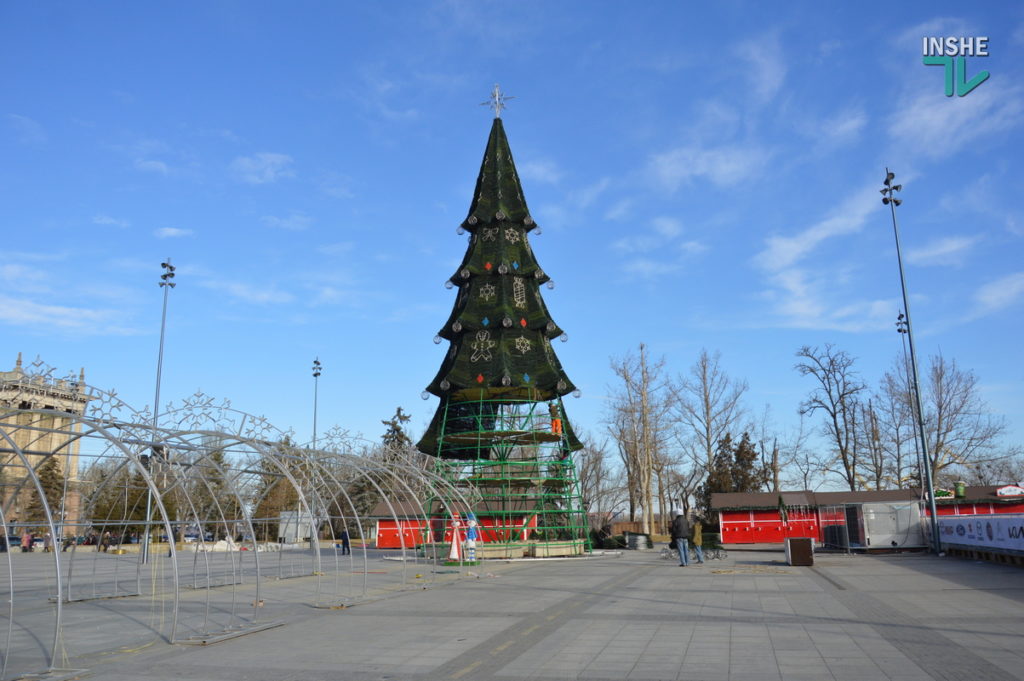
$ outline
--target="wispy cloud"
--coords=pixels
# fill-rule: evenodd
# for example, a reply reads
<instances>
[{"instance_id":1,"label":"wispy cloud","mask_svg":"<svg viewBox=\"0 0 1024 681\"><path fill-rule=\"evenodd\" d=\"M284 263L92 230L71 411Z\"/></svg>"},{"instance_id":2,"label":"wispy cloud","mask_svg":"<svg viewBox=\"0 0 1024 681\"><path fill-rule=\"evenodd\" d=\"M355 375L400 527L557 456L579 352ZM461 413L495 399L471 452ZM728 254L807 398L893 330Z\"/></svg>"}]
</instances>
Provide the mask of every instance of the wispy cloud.
<instances>
[{"instance_id":1,"label":"wispy cloud","mask_svg":"<svg viewBox=\"0 0 1024 681\"><path fill-rule=\"evenodd\" d=\"M519 175L523 180L533 181L551 184L557 184L563 176L563 173L554 162L544 159L536 159L516 164L516 168Z\"/></svg>"},{"instance_id":2,"label":"wispy cloud","mask_svg":"<svg viewBox=\"0 0 1024 681\"><path fill-rule=\"evenodd\" d=\"M18 299L0 294L0 321L42 333L53 332L66 332L78 335L130 335L136 331L121 325L116 321L122 314L116 310L78 308L66 306L40 304L28 299Z\"/></svg>"},{"instance_id":3,"label":"wispy cloud","mask_svg":"<svg viewBox=\"0 0 1024 681\"><path fill-rule=\"evenodd\" d=\"M354 242L335 242L337 243L325 244L317 247L317 251L323 254L332 256L341 255L352 251L354 247Z\"/></svg>"},{"instance_id":4,"label":"wispy cloud","mask_svg":"<svg viewBox=\"0 0 1024 681\"><path fill-rule=\"evenodd\" d=\"M294 172L291 167L293 163L292 157L287 154L264 152L248 156L236 157L231 164L231 170L240 181L251 184L263 184L275 182L280 179L294 176Z\"/></svg>"},{"instance_id":5,"label":"wispy cloud","mask_svg":"<svg viewBox=\"0 0 1024 681\"><path fill-rule=\"evenodd\" d=\"M679 270L687 258L703 253L709 249L698 240L676 241L684 231L682 224L676 218L660 216L653 219L648 230L636 232L611 243L611 250L627 257L619 267L625 274L646 278L662 275Z\"/></svg>"},{"instance_id":6,"label":"wispy cloud","mask_svg":"<svg viewBox=\"0 0 1024 681\"><path fill-rule=\"evenodd\" d=\"M677 271L681 268L681 263L677 262L661 260L657 260L650 258L640 257L638 258L632 258L623 263L622 270L627 274L636 276L642 278L654 278Z\"/></svg>"},{"instance_id":7,"label":"wispy cloud","mask_svg":"<svg viewBox=\"0 0 1024 681\"><path fill-rule=\"evenodd\" d=\"M881 204L877 197L877 188L873 186L866 186L848 197L827 217L793 236L771 236L766 239L766 247L754 257L755 264L766 271L781 271L793 265L811 253L822 242L835 237L858 232L863 226L868 215L879 208Z\"/></svg>"},{"instance_id":8,"label":"wispy cloud","mask_svg":"<svg viewBox=\"0 0 1024 681\"><path fill-rule=\"evenodd\" d=\"M613 204L606 212L604 216L605 220L620 220L629 216L633 205L633 199L622 199Z\"/></svg>"},{"instance_id":9,"label":"wispy cloud","mask_svg":"<svg viewBox=\"0 0 1024 681\"><path fill-rule=\"evenodd\" d=\"M847 197L834 211L818 222L792 236L772 236L766 239L765 248L753 258L753 263L766 274L767 287L762 295L773 318L773 323L784 327L854 331L883 328L896 306L892 301L857 301L838 306L825 299L843 279L843 274L833 268L817 270L799 264L807 258L825 241L860 232L870 213L882 207L875 186L866 186Z\"/></svg>"},{"instance_id":10,"label":"wispy cloud","mask_svg":"<svg viewBox=\"0 0 1024 681\"><path fill-rule=\"evenodd\" d=\"M653 229L662 236L668 238L672 238L677 236L682 233L683 229L679 220L669 217L657 217L652 220Z\"/></svg>"},{"instance_id":11,"label":"wispy cloud","mask_svg":"<svg viewBox=\"0 0 1024 681\"><path fill-rule=\"evenodd\" d=\"M130 222L128 220L115 218L105 214L97 214L92 219L93 224L108 226L112 226L122 228L126 228L130 226Z\"/></svg>"},{"instance_id":12,"label":"wispy cloud","mask_svg":"<svg viewBox=\"0 0 1024 681\"><path fill-rule=\"evenodd\" d=\"M773 317L773 325L782 327L853 332L889 328L894 310L899 309L896 300L870 300L856 301L838 306L827 301L825 296L834 286L834 272L814 273L804 268L790 268L770 275L771 288L762 293L762 297L768 304Z\"/></svg>"},{"instance_id":13,"label":"wispy cloud","mask_svg":"<svg viewBox=\"0 0 1024 681\"><path fill-rule=\"evenodd\" d=\"M924 266L945 265L961 266L973 246L981 239L977 236L972 237L956 236L937 239L917 249L909 250L907 254L908 263Z\"/></svg>"},{"instance_id":14,"label":"wispy cloud","mask_svg":"<svg viewBox=\"0 0 1024 681\"><path fill-rule=\"evenodd\" d=\"M325 285L315 289L313 298L311 304L312 306L329 305L351 305L357 303L361 297L359 292L351 289L341 288L337 286Z\"/></svg>"},{"instance_id":15,"label":"wispy cloud","mask_svg":"<svg viewBox=\"0 0 1024 681\"><path fill-rule=\"evenodd\" d=\"M353 199L355 195L351 188L352 182L351 177L337 173L329 173L320 178L318 185L321 191L331 197L342 199Z\"/></svg>"},{"instance_id":16,"label":"wispy cloud","mask_svg":"<svg viewBox=\"0 0 1024 681\"><path fill-rule=\"evenodd\" d=\"M286 217L268 216L263 216L259 219L262 223L269 227L291 231L301 231L307 229L312 222L311 218L301 213L293 213Z\"/></svg>"},{"instance_id":17,"label":"wispy cloud","mask_svg":"<svg viewBox=\"0 0 1024 681\"><path fill-rule=\"evenodd\" d=\"M169 238L177 238L191 236L194 230L165 227L166 228L160 228L154 231L155 236L162 239Z\"/></svg>"},{"instance_id":18,"label":"wispy cloud","mask_svg":"<svg viewBox=\"0 0 1024 681\"><path fill-rule=\"evenodd\" d=\"M788 70L783 59L781 40L776 31L739 44L734 49L734 54L748 64L747 73L751 91L755 96L758 103L764 103L772 99L782 86Z\"/></svg>"},{"instance_id":19,"label":"wispy cloud","mask_svg":"<svg viewBox=\"0 0 1024 681\"><path fill-rule=\"evenodd\" d=\"M138 170L145 172L150 172L164 175L168 175L170 172L170 168L165 162L151 159L136 159L134 162L134 167Z\"/></svg>"},{"instance_id":20,"label":"wispy cloud","mask_svg":"<svg viewBox=\"0 0 1024 681\"><path fill-rule=\"evenodd\" d=\"M267 284L253 285L243 282L211 279L200 282L201 286L224 293L243 302L257 304L270 304L287 303L294 301L294 296L286 292L278 290Z\"/></svg>"},{"instance_id":21,"label":"wispy cloud","mask_svg":"<svg viewBox=\"0 0 1024 681\"><path fill-rule=\"evenodd\" d=\"M953 17L934 17L910 27L893 38L892 43L901 48L907 45L919 45L923 36L964 36L976 34L975 29L962 19Z\"/></svg>"},{"instance_id":22,"label":"wispy cloud","mask_svg":"<svg viewBox=\"0 0 1024 681\"><path fill-rule=\"evenodd\" d=\"M0 266L0 281L5 289L27 293L40 293L47 292L51 289L47 284L49 277L48 268L31 267L16 263L7 263Z\"/></svg>"},{"instance_id":23,"label":"wispy cloud","mask_svg":"<svg viewBox=\"0 0 1024 681\"><path fill-rule=\"evenodd\" d=\"M958 191L944 195L939 203L939 208L948 215L955 215L966 212L984 216L986 223L995 222L1001 225L1006 231L1017 236L1024 236L1020 209L1014 193L1005 191L1004 187L1009 176L1005 170L983 173ZM974 216L969 222L976 222Z\"/></svg>"},{"instance_id":24,"label":"wispy cloud","mask_svg":"<svg viewBox=\"0 0 1024 681\"><path fill-rule=\"evenodd\" d=\"M972 317L976 318L997 312L1012 306L1024 300L1024 272L1017 272L988 283L979 288L975 293L974 298L976 305Z\"/></svg>"},{"instance_id":25,"label":"wispy cloud","mask_svg":"<svg viewBox=\"0 0 1024 681\"><path fill-rule=\"evenodd\" d=\"M48 136L42 126L36 121L26 116L15 114L7 114L8 123L14 134L16 140L21 143L30 145L43 144L48 140Z\"/></svg>"},{"instance_id":26,"label":"wispy cloud","mask_svg":"<svg viewBox=\"0 0 1024 681\"><path fill-rule=\"evenodd\" d=\"M832 149L856 141L864 130L868 122L868 117L863 107L855 105L840 110L829 116L817 120L801 121L797 129L815 140L817 146Z\"/></svg>"},{"instance_id":27,"label":"wispy cloud","mask_svg":"<svg viewBox=\"0 0 1024 681\"><path fill-rule=\"evenodd\" d=\"M928 90L915 92L905 97L890 117L888 128L889 135L897 145L933 159L945 158L984 138L992 138L1020 125L1024 112L1024 95L1021 88L1004 85L998 88L987 82L966 96L947 98L935 95L942 83L938 79Z\"/></svg>"},{"instance_id":28,"label":"wispy cloud","mask_svg":"<svg viewBox=\"0 0 1024 681\"><path fill-rule=\"evenodd\" d=\"M606 177L598 180L591 184L572 192L569 198L570 202L580 208L586 208L593 204L608 188L612 181Z\"/></svg>"},{"instance_id":29,"label":"wispy cloud","mask_svg":"<svg viewBox=\"0 0 1024 681\"><path fill-rule=\"evenodd\" d=\"M611 246L613 250L623 254L649 252L658 247L664 241L651 234L638 234L624 237L612 242Z\"/></svg>"},{"instance_id":30,"label":"wispy cloud","mask_svg":"<svg viewBox=\"0 0 1024 681\"><path fill-rule=\"evenodd\" d=\"M408 83L389 77L396 72L385 64L364 64L360 78L361 82L347 93L349 97L358 103L376 121L401 122L416 120L419 116L418 108L404 105L409 101L408 97L402 98L408 91ZM396 100L401 104L395 104Z\"/></svg>"},{"instance_id":31,"label":"wispy cloud","mask_svg":"<svg viewBox=\"0 0 1024 681\"><path fill-rule=\"evenodd\" d=\"M770 155L767 151L753 144L737 144L710 148L695 145L680 147L664 153L654 155L651 160L651 168L656 179L666 188L673 191L696 178L706 178L716 185L727 186L736 184L760 172L767 162Z\"/></svg>"}]
</instances>

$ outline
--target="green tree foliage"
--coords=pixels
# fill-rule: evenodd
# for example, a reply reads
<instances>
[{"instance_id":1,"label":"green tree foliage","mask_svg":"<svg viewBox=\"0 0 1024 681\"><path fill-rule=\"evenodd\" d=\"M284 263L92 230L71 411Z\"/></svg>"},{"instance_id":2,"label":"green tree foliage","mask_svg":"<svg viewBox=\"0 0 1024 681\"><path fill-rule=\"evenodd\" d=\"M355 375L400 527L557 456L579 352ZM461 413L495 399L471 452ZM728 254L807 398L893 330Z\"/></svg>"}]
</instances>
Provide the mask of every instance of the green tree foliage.
<instances>
[{"instance_id":1,"label":"green tree foliage","mask_svg":"<svg viewBox=\"0 0 1024 681\"><path fill-rule=\"evenodd\" d=\"M411 420L411 415L405 414L400 405L390 420L383 420L380 422L388 428L382 437L382 443L385 449L385 456L396 455L412 445L412 440L406 432L403 426Z\"/></svg>"},{"instance_id":2,"label":"green tree foliage","mask_svg":"<svg viewBox=\"0 0 1024 681\"><path fill-rule=\"evenodd\" d=\"M190 470L190 478L188 482L189 494L198 516L197 521L203 524L204 529L218 537L235 533L235 525L243 516L241 506L225 474L229 467L224 448L217 448L193 465Z\"/></svg>"},{"instance_id":3,"label":"green tree foliage","mask_svg":"<svg viewBox=\"0 0 1024 681\"><path fill-rule=\"evenodd\" d=\"M764 472L758 461L758 453L748 433L744 432L739 442L735 443L729 433L719 440L711 469L704 483L697 488L696 497L698 511L706 518L712 517L711 506L711 497L712 493L731 492L759 492L764 481Z\"/></svg>"},{"instance_id":4,"label":"green tree foliage","mask_svg":"<svg viewBox=\"0 0 1024 681\"><path fill-rule=\"evenodd\" d=\"M760 492L764 477L764 473L760 464L757 450L748 433L744 432L740 440L733 449L731 466L732 486L731 492Z\"/></svg>"},{"instance_id":5,"label":"green tree foliage","mask_svg":"<svg viewBox=\"0 0 1024 681\"><path fill-rule=\"evenodd\" d=\"M64 491L65 479L56 456L48 456L45 460L36 470L46 501L55 520L59 520L58 516L61 509L61 501ZM31 491L31 499L28 504L25 514L25 519L31 521L45 521L46 517L43 503L37 490L33 487Z\"/></svg>"},{"instance_id":6,"label":"green tree foliage","mask_svg":"<svg viewBox=\"0 0 1024 681\"><path fill-rule=\"evenodd\" d=\"M262 457L255 464L259 479L254 497L253 510L253 523L259 541L276 541L278 537L279 519L281 511L299 511L299 495L291 481L277 465L268 458ZM288 455L294 447L287 438L276 446L285 456L281 457L287 470L297 479L301 479L301 473L298 469L301 460L297 457Z\"/></svg>"},{"instance_id":7,"label":"green tree foliage","mask_svg":"<svg viewBox=\"0 0 1024 681\"><path fill-rule=\"evenodd\" d=\"M406 496L405 487L399 484L386 469L394 469L395 463L407 458L411 453L412 441L403 426L412 419L399 405L391 419L380 421L387 428L381 439L381 447L364 455L367 470L363 473L353 471L348 474L349 481L346 488L351 504L359 515L370 515L373 510L383 499L385 494L396 501ZM348 502L339 498L335 504L340 508L347 506Z\"/></svg>"},{"instance_id":8,"label":"green tree foliage","mask_svg":"<svg viewBox=\"0 0 1024 681\"><path fill-rule=\"evenodd\" d=\"M95 530L99 532L110 531L115 537L123 533L143 532L146 515L147 485L141 472L130 473L129 468L125 466L113 471L103 471L99 473L95 486L86 504L92 511L86 515L93 519Z\"/></svg>"}]
</instances>

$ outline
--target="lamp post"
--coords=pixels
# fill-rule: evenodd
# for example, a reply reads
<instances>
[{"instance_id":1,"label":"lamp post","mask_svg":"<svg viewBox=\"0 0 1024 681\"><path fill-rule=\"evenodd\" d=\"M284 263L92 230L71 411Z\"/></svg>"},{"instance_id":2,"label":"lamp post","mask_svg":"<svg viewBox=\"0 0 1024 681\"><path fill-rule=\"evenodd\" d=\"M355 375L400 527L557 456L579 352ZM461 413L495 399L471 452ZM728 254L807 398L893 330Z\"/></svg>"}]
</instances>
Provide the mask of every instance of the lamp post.
<instances>
[{"instance_id":1,"label":"lamp post","mask_svg":"<svg viewBox=\"0 0 1024 681\"><path fill-rule=\"evenodd\" d=\"M156 437L159 415L159 408L167 313L169 291L177 285L173 280L175 276L175 268L171 263L171 259L167 258L161 265L163 272L160 277L159 285L163 290L163 300L156 380L153 417L153 436ZM150 524L152 504L152 490L147 488L146 519L141 562L144 564L149 562L150 536ZM153 456L148 458L144 461L150 464L146 470L151 470L153 458L160 459L163 455L163 446L152 445Z\"/></svg>"},{"instance_id":2,"label":"lamp post","mask_svg":"<svg viewBox=\"0 0 1024 681\"><path fill-rule=\"evenodd\" d=\"M907 343L907 325L905 313L900 312L895 324L897 332L900 334L903 351L903 379L907 388L906 396L909 405L914 404L914 387L912 386L911 371L909 367ZM918 484L923 487L923 468L924 464L921 458L921 446L917 428L913 426L914 436L913 440L914 446L915 460L919 470ZM912 412L915 413L913 406L911 406ZM916 424L916 414L914 419L915 426Z\"/></svg>"},{"instance_id":3,"label":"lamp post","mask_svg":"<svg viewBox=\"0 0 1024 681\"><path fill-rule=\"evenodd\" d=\"M317 430L318 393L318 380L321 374L322 369L322 365L318 358L318 357L313 360L312 373L314 380L314 398L313 421L313 427L312 446L316 450Z\"/></svg>"},{"instance_id":4,"label":"lamp post","mask_svg":"<svg viewBox=\"0 0 1024 681\"><path fill-rule=\"evenodd\" d=\"M913 402L923 463L924 481L928 497L933 549L937 556L941 554L941 542L937 519L937 509L935 499L935 491L932 475L932 468L925 431L915 347L904 267L902 261L898 226L895 210L903 201L893 195L902 189L901 185L893 183L896 175L887 168L881 191L883 204L890 206L899 269L905 319L901 319L896 323L901 334L905 332L909 348L913 390Z\"/></svg>"}]
</instances>

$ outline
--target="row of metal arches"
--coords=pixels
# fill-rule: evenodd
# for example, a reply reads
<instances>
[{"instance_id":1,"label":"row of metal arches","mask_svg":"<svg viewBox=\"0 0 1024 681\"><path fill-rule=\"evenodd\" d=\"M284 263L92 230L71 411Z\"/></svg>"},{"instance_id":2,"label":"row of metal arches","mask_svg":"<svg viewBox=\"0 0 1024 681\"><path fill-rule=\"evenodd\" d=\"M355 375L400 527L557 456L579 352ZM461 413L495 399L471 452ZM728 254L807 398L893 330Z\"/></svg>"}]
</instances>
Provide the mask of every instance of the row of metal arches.
<instances>
[{"instance_id":1,"label":"row of metal arches","mask_svg":"<svg viewBox=\"0 0 1024 681\"><path fill-rule=\"evenodd\" d=\"M406 546L386 557L371 549L372 505L395 521L411 512L426 518L422 500L432 498L466 508L470 505L458 490L410 457L372 458L353 451L358 441L342 436L325 438L317 450L290 445L287 435L225 405L212 409L208 400L197 410L195 403L167 411L162 429L146 423L146 413L124 421L105 414L73 415L42 409L11 409L0 411L0 449L4 450L0 520L9 537L0 589L7 591L7 612L0 612L0 680L62 667L69 658L163 641L174 643L204 642L276 625L297 606L339 608L392 591L434 581L436 556L421 556ZM51 458L60 462L63 473L58 491L46 469ZM26 532L42 535L32 541L28 552L20 546ZM33 498L37 512L25 516Z\"/></svg>"}]
</instances>

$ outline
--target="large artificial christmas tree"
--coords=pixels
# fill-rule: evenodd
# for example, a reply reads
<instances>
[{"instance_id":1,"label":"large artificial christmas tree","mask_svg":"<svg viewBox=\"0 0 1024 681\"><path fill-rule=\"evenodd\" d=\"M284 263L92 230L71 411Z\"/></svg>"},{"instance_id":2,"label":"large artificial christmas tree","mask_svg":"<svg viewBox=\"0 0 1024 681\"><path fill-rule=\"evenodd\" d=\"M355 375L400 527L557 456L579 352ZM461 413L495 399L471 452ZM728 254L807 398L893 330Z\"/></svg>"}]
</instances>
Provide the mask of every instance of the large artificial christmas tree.
<instances>
[{"instance_id":1,"label":"large artificial christmas tree","mask_svg":"<svg viewBox=\"0 0 1024 681\"><path fill-rule=\"evenodd\" d=\"M459 499L430 499L431 515L447 515L467 499L479 522L485 543L503 543L507 556L521 551L538 555L582 553L587 543L586 521L571 453L582 447L564 414L562 397L576 389L561 367L550 342L564 333L550 317L540 290L550 279L536 261L527 236L537 227L529 213L500 116L502 97L496 87L493 97L495 115L469 212L460 229L469 232L469 245L461 264L449 281L458 291L452 313L434 341L448 340L448 354L427 390L442 400L427 431L416 447L435 458L438 472L453 483Z\"/></svg>"}]
</instances>

